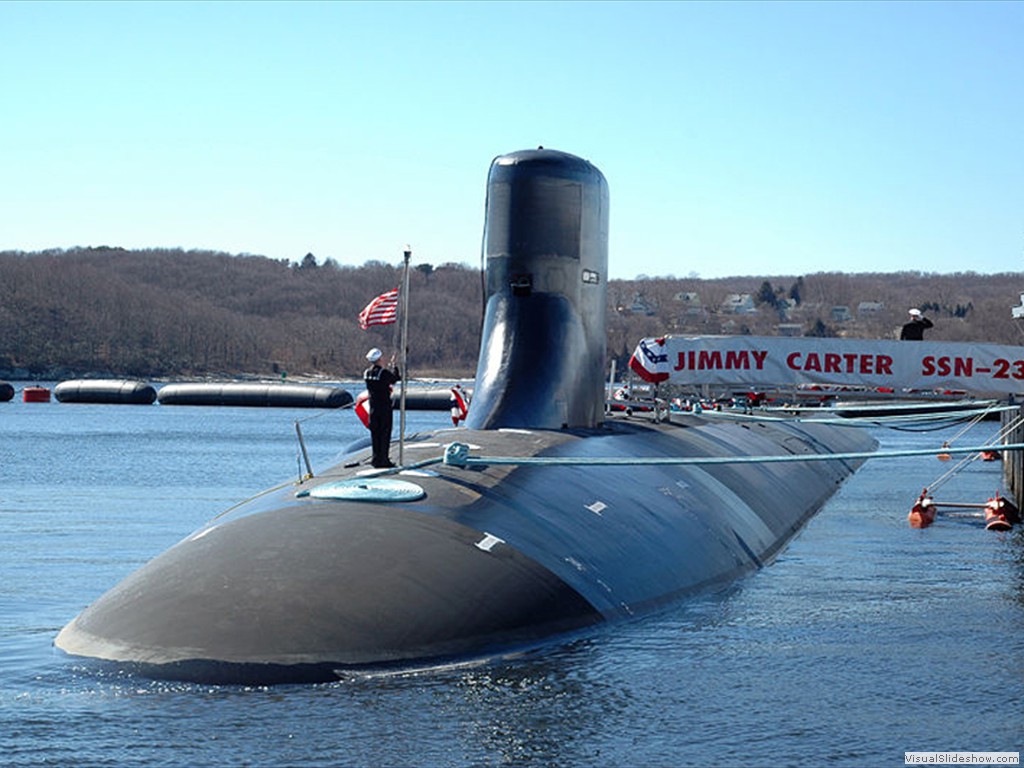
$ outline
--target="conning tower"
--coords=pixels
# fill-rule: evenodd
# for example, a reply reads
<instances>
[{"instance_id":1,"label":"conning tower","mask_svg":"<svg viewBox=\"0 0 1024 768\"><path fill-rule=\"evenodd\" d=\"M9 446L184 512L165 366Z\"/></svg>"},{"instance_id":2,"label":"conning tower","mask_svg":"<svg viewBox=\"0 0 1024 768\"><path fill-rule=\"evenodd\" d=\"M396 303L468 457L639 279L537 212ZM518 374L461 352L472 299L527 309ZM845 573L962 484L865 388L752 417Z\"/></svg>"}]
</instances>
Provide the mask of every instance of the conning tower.
<instances>
[{"instance_id":1,"label":"conning tower","mask_svg":"<svg viewBox=\"0 0 1024 768\"><path fill-rule=\"evenodd\" d=\"M604 410L603 376L606 340L606 288L608 253L608 185L602 173L587 161L567 153L539 148L499 156L492 162L488 176L484 244L487 279L487 301L473 403L466 425L472 429L594 427L602 421Z\"/></svg>"}]
</instances>

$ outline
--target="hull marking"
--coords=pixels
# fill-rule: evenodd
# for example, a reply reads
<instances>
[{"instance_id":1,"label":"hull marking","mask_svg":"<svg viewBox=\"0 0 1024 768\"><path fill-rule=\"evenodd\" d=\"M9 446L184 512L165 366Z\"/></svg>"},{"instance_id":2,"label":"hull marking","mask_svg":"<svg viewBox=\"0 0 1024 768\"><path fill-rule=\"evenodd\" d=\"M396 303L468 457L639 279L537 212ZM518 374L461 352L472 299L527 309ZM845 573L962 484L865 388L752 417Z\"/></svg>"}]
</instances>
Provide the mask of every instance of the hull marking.
<instances>
[{"instance_id":1,"label":"hull marking","mask_svg":"<svg viewBox=\"0 0 1024 768\"><path fill-rule=\"evenodd\" d=\"M504 543L504 540L487 532L483 539L475 544L477 548L485 552L490 552L496 545Z\"/></svg>"}]
</instances>

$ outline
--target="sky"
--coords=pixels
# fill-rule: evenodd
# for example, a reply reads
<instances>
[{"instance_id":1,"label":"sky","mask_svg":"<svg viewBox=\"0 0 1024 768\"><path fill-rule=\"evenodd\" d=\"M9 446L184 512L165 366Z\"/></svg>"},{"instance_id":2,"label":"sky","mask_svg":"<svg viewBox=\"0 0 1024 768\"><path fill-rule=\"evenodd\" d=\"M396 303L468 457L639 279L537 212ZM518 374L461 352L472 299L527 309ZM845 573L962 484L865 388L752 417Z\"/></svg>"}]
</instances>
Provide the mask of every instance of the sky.
<instances>
[{"instance_id":1,"label":"sky","mask_svg":"<svg viewBox=\"0 0 1024 768\"><path fill-rule=\"evenodd\" d=\"M479 265L487 171L496 155L543 145L586 158L604 173L610 188L610 278L800 275L818 272L1024 272L1024 2L427 2L0 2L0 250L32 251L80 246L201 249L300 261L305 254L358 266L369 260L400 263L407 243L414 263Z\"/></svg>"}]
</instances>

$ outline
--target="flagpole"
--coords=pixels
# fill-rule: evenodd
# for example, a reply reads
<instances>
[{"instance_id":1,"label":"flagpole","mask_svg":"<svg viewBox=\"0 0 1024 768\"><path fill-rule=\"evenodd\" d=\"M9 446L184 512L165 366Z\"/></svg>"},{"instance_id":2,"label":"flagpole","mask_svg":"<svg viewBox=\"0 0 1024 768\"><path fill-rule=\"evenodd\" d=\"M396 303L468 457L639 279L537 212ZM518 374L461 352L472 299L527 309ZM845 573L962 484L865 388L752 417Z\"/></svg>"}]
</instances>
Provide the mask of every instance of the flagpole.
<instances>
[{"instance_id":1,"label":"flagpole","mask_svg":"<svg viewBox=\"0 0 1024 768\"><path fill-rule=\"evenodd\" d=\"M406 415L406 396L409 379L407 363L408 353L407 341L408 335L409 279L409 271L411 255L411 246L407 245L404 251L404 263L403 286L401 293L402 301L401 353L401 364L402 386L400 400L400 419L399 466L404 466L404 446Z\"/></svg>"}]
</instances>

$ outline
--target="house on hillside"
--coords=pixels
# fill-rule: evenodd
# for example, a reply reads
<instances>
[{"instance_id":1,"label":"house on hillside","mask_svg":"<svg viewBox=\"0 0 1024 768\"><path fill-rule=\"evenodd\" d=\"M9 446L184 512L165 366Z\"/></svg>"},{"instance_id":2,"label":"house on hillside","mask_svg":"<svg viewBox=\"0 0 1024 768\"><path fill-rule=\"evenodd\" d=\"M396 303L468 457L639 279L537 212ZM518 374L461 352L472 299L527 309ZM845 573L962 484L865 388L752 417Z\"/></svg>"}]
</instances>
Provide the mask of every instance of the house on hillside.
<instances>
[{"instance_id":1,"label":"house on hillside","mask_svg":"<svg viewBox=\"0 0 1024 768\"><path fill-rule=\"evenodd\" d=\"M631 303L628 308L628 311L634 314L641 314L647 316L654 316L656 313L656 303L650 300L641 292L636 292Z\"/></svg>"},{"instance_id":2,"label":"house on hillside","mask_svg":"<svg viewBox=\"0 0 1024 768\"><path fill-rule=\"evenodd\" d=\"M755 307L752 295L748 294L729 294L722 303L721 307L724 312L734 314L756 314L757 311Z\"/></svg>"},{"instance_id":3,"label":"house on hillside","mask_svg":"<svg viewBox=\"0 0 1024 768\"><path fill-rule=\"evenodd\" d=\"M858 317L873 316L878 314L886 309L884 303L872 301L861 301L857 307L857 313Z\"/></svg>"},{"instance_id":4,"label":"house on hillside","mask_svg":"<svg viewBox=\"0 0 1024 768\"><path fill-rule=\"evenodd\" d=\"M675 300L683 305L682 316L691 318L704 316L704 310L702 302L699 296L696 292L680 292L674 295Z\"/></svg>"}]
</instances>

